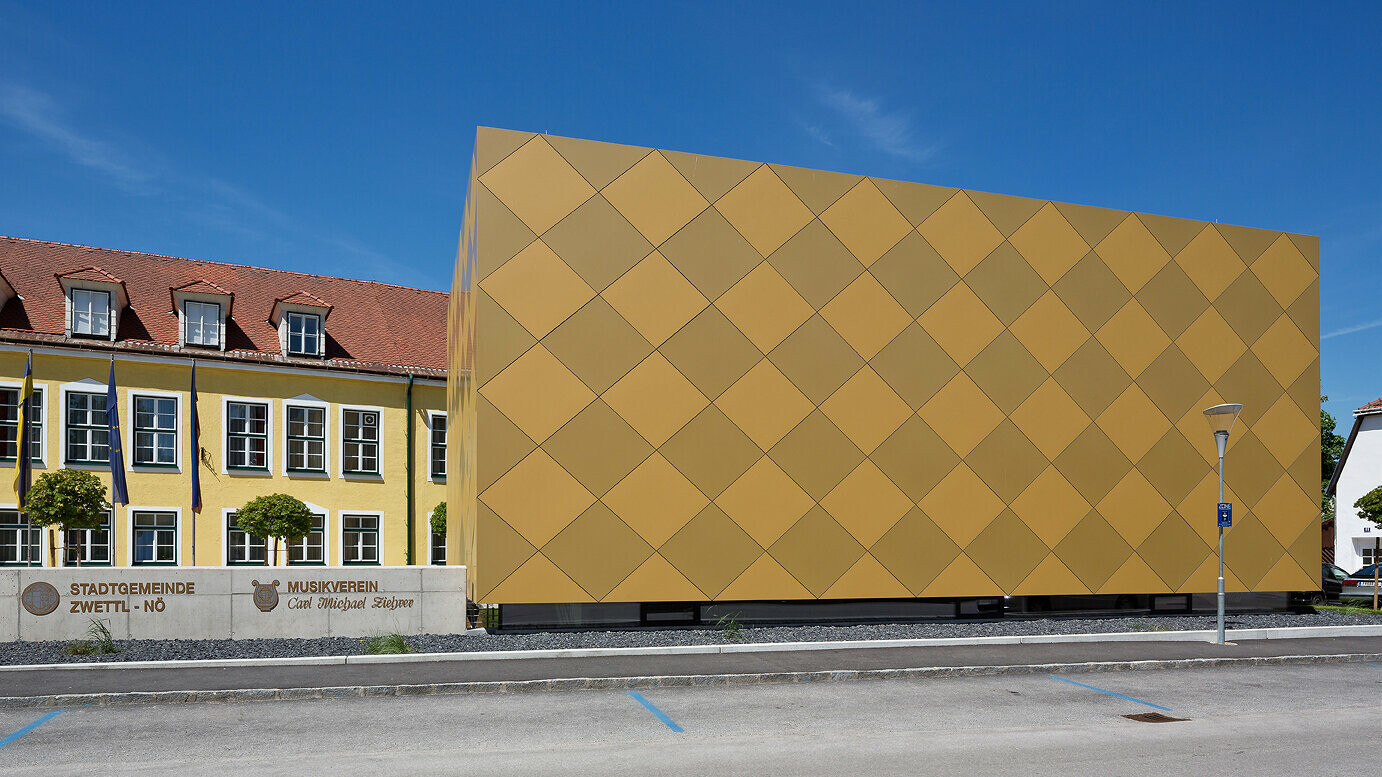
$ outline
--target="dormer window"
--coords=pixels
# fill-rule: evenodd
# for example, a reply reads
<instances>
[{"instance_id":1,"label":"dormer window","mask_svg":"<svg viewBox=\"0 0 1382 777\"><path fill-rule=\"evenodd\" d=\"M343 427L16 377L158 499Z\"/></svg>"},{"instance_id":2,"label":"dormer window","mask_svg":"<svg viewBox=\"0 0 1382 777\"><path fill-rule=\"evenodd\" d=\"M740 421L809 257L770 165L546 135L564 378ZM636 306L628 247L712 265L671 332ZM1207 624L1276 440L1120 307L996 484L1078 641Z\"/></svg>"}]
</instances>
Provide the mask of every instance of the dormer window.
<instances>
[{"instance_id":1,"label":"dormer window","mask_svg":"<svg viewBox=\"0 0 1382 777\"><path fill-rule=\"evenodd\" d=\"M124 281L94 266L55 275L63 288L66 311L66 336L71 337L82 337L115 340L119 326L119 313L130 304Z\"/></svg>"},{"instance_id":2,"label":"dormer window","mask_svg":"<svg viewBox=\"0 0 1382 777\"><path fill-rule=\"evenodd\" d=\"M221 342L221 308L220 304L188 300L184 302L185 332L185 345L219 347Z\"/></svg>"},{"instance_id":3,"label":"dormer window","mask_svg":"<svg viewBox=\"0 0 1382 777\"><path fill-rule=\"evenodd\" d=\"M307 291L299 291L276 300L270 315L270 323L278 329L281 353L287 356L302 357L325 357L327 345L325 327L327 318L333 307Z\"/></svg>"},{"instance_id":4,"label":"dormer window","mask_svg":"<svg viewBox=\"0 0 1382 777\"><path fill-rule=\"evenodd\" d=\"M110 338L110 292L73 288L72 293L72 335L106 338Z\"/></svg>"},{"instance_id":5,"label":"dormer window","mask_svg":"<svg viewBox=\"0 0 1382 777\"><path fill-rule=\"evenodd\" d=\"M197 279L171 289L173 312L179 317L180 333L180 345L185 346L226 349L226 329L233 302L233 294L222 287L205 279Z\"/></svg>"},{"instance_id":6,"label":"dormer window","mask_svg":"<svg viewBox=\"0 0 1382 777\"><path fill-rule=\"evenodd\" d=\"M289 355L308 356L318 356L322 351L320 346L321 330L320 316L313 314L290 312L287 315L288 341L288 351Z\"/></svg>"}]
</instances>

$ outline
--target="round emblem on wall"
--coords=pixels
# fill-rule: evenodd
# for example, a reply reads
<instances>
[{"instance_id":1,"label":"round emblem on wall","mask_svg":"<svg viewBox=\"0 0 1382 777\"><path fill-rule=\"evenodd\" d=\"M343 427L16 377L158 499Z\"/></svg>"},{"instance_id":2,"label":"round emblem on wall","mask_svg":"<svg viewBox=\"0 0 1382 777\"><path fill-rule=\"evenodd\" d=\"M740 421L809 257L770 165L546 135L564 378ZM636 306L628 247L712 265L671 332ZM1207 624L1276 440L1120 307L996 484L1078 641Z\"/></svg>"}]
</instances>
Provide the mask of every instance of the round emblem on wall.
<instances>
[{"instance_id":1,"label":"round emblem on wall","mask_svg":"<svg viewBox=\"0 0 1382 777\"><path fill-rule=\"evenodd\" d=\"M60 599L59 591L51 584L44 582L35 582L27 586L21 594L21 601L24 608L31 614L37 616L47 615L57 609Z\"/></svg>"}]
</instances>

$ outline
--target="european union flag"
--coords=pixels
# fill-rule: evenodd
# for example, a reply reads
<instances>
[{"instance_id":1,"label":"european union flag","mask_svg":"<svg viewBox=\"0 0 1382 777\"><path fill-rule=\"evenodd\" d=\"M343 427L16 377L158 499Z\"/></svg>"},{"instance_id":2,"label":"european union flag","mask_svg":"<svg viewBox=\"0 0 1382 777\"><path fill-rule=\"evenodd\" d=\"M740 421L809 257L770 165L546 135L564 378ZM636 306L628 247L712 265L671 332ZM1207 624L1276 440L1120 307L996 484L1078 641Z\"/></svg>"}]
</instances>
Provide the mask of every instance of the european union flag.
<instances>
[{"instance_id":1,"label":"european union flag","mask_svg":"<svg viewBox=\"0 0 1382 777\"><path fill-rule=\"evenodd\" d=\"M129 505L128 498L118 413L117 391L114 372L115 360L112 356L109 376L106 407L108 426L108 439L109 461L111 473L111 504Z\"/></svg>"},{"instance_id":2,"label":"european union flag","mask_svg":"<svg viewBox=\"0 0 1382 777\"><path fill-rule=\"evenodd\" d=\"M32 468L30 443L33 407L32 352L27 357L24 379L18 395L18 420L16 434L16 469L15 488L17 495L17 503L20 510L24 509L31 482Z\"/></svg>"}]
</instances>

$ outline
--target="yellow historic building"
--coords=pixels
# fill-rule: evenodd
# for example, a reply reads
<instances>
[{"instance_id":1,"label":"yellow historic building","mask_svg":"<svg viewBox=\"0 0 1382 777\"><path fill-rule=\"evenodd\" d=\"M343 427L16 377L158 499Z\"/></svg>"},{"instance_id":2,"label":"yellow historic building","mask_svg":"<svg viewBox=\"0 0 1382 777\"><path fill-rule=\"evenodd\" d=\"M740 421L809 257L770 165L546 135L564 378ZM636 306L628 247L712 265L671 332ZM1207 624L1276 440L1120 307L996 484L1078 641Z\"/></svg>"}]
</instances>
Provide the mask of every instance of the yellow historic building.
<instances>
[{"instance_id":1,"label":"yellow historic building","mask_svg":"<svg viewBox=\"0 0 1382 777\"><path fill-rule=\"evenodd\" d=\"M277 564L329 565L446 563L444 538L432 536L427 517L446 496L445 329L447 294L384 284L15 238L0 240L0 565L81 564L210 566L265 563L264 545L235 528L235 509L256 496L282 491L306 502L317 517L312 535L276 552ZM66 538L32 529L16 508L15 463L26 446L35 478L63 467L91 470L110 486L108 383L112 358L129 505L116 505L104 530L73 532ZM16 401L29 353L38 408L27 446L16 438ZM195 362L198 434L194 446L191 389ZM192 512L193 471L199 475L202 510Z\"/></svg>"},{"instance_id":2,"label":"yellow historic building","mask_svg":"<svg viewBox=\"0 0 1382 777\"><path fill-rule=\"evenodd\" d=\"M1226 499L1236 505L1225 548L1229 591L1319 590L1319 351L1317 238L1268 230L617 144L483 128L476 139L452 297L450 409L458 444L452 452L452 520L462 519L471 598L484 604L763 601L1116 594L1186 594L1216 589L1216 445L1201 410L1223 402L1245 405L1229 445Z\"/></svg>"}]
</instances>

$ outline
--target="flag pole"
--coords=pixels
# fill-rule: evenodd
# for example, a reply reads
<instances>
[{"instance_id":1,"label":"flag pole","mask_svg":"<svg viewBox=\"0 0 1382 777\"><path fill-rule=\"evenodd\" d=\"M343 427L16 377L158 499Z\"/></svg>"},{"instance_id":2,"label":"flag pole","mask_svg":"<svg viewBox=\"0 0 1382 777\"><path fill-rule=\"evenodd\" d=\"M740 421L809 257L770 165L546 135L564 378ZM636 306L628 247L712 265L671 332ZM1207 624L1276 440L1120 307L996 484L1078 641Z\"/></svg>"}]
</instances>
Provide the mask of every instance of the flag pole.
<instances>
[{"instance_id":1,"label":"flag pole","mask_svg":"<svg viewBox=\"0 0 1382 777\"><path fill-rule=\"evenodd\" d=\"M32 426L33 399L32 362L33 353L31 348L27 356L24 378L18 393L18 415L16 431L16 461L14 485L17 497L17 508L22 514L26 507L32 476L32 465L30 449L30 430ZM23 545L25 556L29 555L30 542L26 539ZM40 546L40 563L42 563L42 547ZM26 563L32 563L33 559L25 559Z\"/></svg>"},{"instance_id":2,"label":"flag pole","mask_svg":"<svg viewBox=\"0 0 1382 777\"><path fill-rule=\"evenodd\" d=\"M190 442L191 498L192 566L196 566L196 520L202 508L199 467L200 463L200 430L198 406L198 396L196 386L196 362L193 358L191 371L190 390L190 415L191 421L189 438Z\"/></svg>"}]
</instances>

